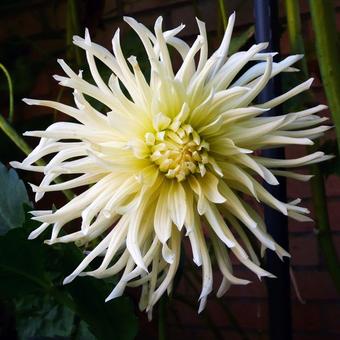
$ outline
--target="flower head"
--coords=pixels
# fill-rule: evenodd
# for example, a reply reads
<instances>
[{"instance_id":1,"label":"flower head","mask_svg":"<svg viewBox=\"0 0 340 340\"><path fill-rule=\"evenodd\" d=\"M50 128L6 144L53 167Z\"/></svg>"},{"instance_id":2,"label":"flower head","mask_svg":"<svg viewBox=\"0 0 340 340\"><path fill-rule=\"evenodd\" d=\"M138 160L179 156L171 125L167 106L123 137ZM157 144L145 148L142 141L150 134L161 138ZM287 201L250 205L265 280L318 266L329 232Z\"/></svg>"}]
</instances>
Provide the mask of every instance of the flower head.
<instances>
[{"instance_id":1,"label":"flower head","mask_svg":"<svg viewBox=\"0 0 340 340\"><path fill-rule=\"evenodd\" d=\"M27 132L26 136L41 137L40 143L22 163L12 162L13 167L44 173L44 178L39 186L31 185L38 201L47 192L83 187L83 192L55 211L33 211L34 219L42 223L40 227L31 233L30 238L35 238L52 225L52 232L48 244L74 242L80 247L94 240L97 244L64 282L68 283L81 274L101 278L119 274L120 280L106 300L122 295L126 286L142 286L140 308L151 312L154 305L166 290L170 292L179 263L182 239L189 238L194 264L202 267L203 279L199 310L204 308L208 295L212 290L213 276L207 241L211 242L223 279L217 295L223 295L231 284L246 284L250 282L234 276L229 257L231 253L243 264L260 277L272 275L260 267L258 259L251 245L245 230L255 236L264 250L268 248L277 253L279 257L290 256L270 236L261 217L244 199L244 194L300 221L306 221L308 210L298 206L299 200L288 203L278 201L261 184L262 179L273 186L278 184L276 176L284 176L306 181L310 176L290 172L290 168L322 161L329 158L320 151L297 159L273 159L261 157L258 151L262 149L293 144L309 145L329 127L320 125L325 119L314 114L326 108L322 105L305 110L275 117L263 117L263 113L310 88L312 79L267 102L254 105L254 100L271 78L281 72L294 72L293 64L300 59L300 55L290 56L279 62L273 62L273 53L262 52L268 45L263 43L252 46L249 50L227 55L235 17L231 15L221 46L208 58L207 36L204 23L198 20L199 35L191 47L177 36L185 25L163 32L161 17L157 19L153 32L130 17L124 19L138 35L145 49L150 65L150 80L145 77L135 56L125 59L120 46L119 29L112 39L113 53L92 42L87 30L84 38L74 36L74 44L85 50L88 64L93 78L93 83L83 80L81 71L77 74L62 60L58 61L67 76L54 76L60 84L73 89L75 107L52 101L25 99L26 104L47 106L69 115L76 122L56 122L44 131ZM79 230L60 236L60 231L68 222L81 218ZM103 80L96 65L96 58L106 65L112 73L108 83ZM175 72L169 53L169 44L182 58L181 66ZM88 101L89 96L107 106L106 112L98 112ZM46 166L34 166L37 159L53 154ZM94 270L87 269L91 262L97 257L102 257L100 266ZM52 183L57 177L66 175L70 178L57 184Z\"/></svg>"}]
</instances>

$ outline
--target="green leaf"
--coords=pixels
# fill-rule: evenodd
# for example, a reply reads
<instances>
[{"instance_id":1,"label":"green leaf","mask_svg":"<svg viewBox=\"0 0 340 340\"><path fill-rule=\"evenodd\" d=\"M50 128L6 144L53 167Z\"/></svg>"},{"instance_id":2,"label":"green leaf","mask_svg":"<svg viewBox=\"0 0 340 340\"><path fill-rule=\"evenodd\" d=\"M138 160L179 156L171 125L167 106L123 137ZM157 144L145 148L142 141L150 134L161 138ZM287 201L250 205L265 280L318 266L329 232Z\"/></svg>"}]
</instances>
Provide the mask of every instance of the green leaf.
<instances>
[{"instance_id":1,"label":"green leaf","mask_svg":"<svg viewBox=\"0 0 340 340\"><path fill-rule=\"evenodd\" d=\"M70 336L73 328L74 314L70 309L60 304L56 303L55 299L47 295L29 295L15 300L16 310L16 325L19 339L27 339L33 336L46 337L66 337Z\"/></svg>"},{"instance_id":2,"label":"green leaf","mask_svg":"<svg viewBox=\"0 0 340 340\"><path fill-rule=\"evenodd\" d=\"M0 298L19 298L32 294L36 297L48 295L57 301L57 303L69 308L85 322L86 322L91 333L95 335L97 339L120 339L125 340L134 339L137 331L137 322L131 302L128 298L119 298L105 304L105 299L114 285L108 285L105 281L92 278L82 277L77 278L70 284L63 286L62 281L80 262L84 256L80 250L74 244L61 244L53 246L44 245L41 239L33 240L27 240L28 234L37 223L28 219L23 228L19 228L9 231L6 235L0 236ZM43 323L32 325L30 332L39 329L52 332L50 328L50 319L57 314L64 315L65 311L59 307L50 315L45 312L52 307L45 306L42 302L42 306L39 312ZM86 332L86 327L82 330Z\"/></svg>"},{"instance_id":3,"label":"green leaf","mask_svg":"<svg viewBox=\"0 0 340 340\"><path fill-rule=\"evenodd\" d=\"M43 262L44 256L43 247L37 243L39 241L27 241L27 232L23 229L15 229L10 231L5 235L0 237L0 297L5 298L19 297L25 294L41 292L44 289L48 288L51 284L45 275Z\"/></svg>"},{"instance_id":4,"label":"green leaf","mask_svg":"<svg viewBox=\"0 0 340 340\"><path fill-rule=\"evenodd\" d=\"M240 50L241 47L246 44L249 39L254 35L255 30L254 26L250 26L250 27L238 35L233 37L231 40L228 54L230 55Z\"/></svg>"},{"instance_id":5,"label":"green leaf","mask_svg":"<svg viewBox=\"0 0 340 340\"><path fill-rule=\"evenodd\" d=\"M11 169L8 171L6 167L0 162L0 186L1 190L0 201L0 235L4 234L10 229L21 227L23 224L25 219L25 215L23 205L29 203L29 201L24 183L19 179L17 174L15 170Z\"/></svg>"},{"instance_id":6,"label":"green leaf","mask_svg":"<svg viewBox=\"0 0 340 340\"><path fill-rule=\"evenodd\" d=\"M81 321L79 325L79 327L76 333L75 338L77 340L96 340L96 338L90 331L88 326L85 322Z\"/></svg>"},{"instance_id":7,"label":"green leaf","mask_svg":"<svg viewBox=\"0 0 340 340\"><path fill-rule=\"evenodd\" d=\"M108 285L105 281L87 277L77 277L73 282L64 286L65 290L71 295L74 301L76 310L81 319L85 321L89 326L90 331L99 339L110 339L125 340L134 339L137 332L137 321L131 303L128 298L123 297L115 299L109 302L105 303L105 299L114 286ZM55 245L51 251L51 257L59 259L54 263L51 269L60 271L64 277L70 274L83 258L82 254L78 248L71 244Z\"/></svg>"}]
</instances>

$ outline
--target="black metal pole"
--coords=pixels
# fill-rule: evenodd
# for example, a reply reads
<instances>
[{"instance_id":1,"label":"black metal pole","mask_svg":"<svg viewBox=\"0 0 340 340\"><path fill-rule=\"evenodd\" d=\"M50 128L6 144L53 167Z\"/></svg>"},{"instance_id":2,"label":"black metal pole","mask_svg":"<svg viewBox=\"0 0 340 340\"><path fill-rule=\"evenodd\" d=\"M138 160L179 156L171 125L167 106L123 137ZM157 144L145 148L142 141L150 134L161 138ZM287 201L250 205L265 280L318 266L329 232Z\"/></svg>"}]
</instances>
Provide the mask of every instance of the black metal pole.
<instances>
[{"instance_id":1,"label":"black metal pole","mask_svg":"<svg viewBox=\"0 0 340 340\"><path fill-rule=\"evenodd\" d=\"M266 269L278 277L275 279L267 279L269 326L270 339L275 340L292 340L291 315L290 288L289 261L282 262L273 252L268 251L266 255ZM278 0L254 0L255 30L255 34L256 42L269 42L268 51L274 51L279 52L279 27L278 4ZM273 237L275 241L288 250L288 224L287 217L273 209L265 206L264 211L266 224L269 232ZM266 102L281 93L280 79L277 76L271 80L259 96L259 102ZM274 186L265 184L266 188L270 193L281 201L286 202L287 197L286 192L286 183L283 178L279 178L280 185ZM283 148L277 148L262 151L264 156L272 158L285 158L285 153ZM266 115L273 116L282 114L282 109L279 107L269 111Z\"/></svg>"}]
</instances>

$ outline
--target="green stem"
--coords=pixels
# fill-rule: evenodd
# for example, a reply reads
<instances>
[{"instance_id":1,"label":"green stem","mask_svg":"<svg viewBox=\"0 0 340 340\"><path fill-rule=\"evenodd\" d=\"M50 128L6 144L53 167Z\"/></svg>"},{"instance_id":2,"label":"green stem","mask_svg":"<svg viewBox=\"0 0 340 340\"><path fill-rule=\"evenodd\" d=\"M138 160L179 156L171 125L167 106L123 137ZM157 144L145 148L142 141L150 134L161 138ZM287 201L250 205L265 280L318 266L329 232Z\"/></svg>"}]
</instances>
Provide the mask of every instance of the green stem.
<instances>
[{"instance_id":1,"label":"green stem","mask_svg":"<svg viewBox=\"0 0 340 340\"><path fill-rule=\"evenodd\" d=\"M329 0L309 0L313 26L315 34L316 48L323 85L336 129L338 148L340 151L340 71L339 64L340 56L339 47L337 43L337 37L335 13L333 1Z\"/></svg>"},{"instance_id":2,"label":"green stem","mask_svg":"<svg viewBox=\"0 0 340 340\"><path fill-rule=\"evenodd\" d=\"M286 8L287 22L289 38L292 53L301 54L305 54L304 43L301 30L301 21L300 14L299 1L293 0L286 0L285 2ZM308 75L306 59L304 57L301 62L303 70L303 75L306 76Z\"/></svg>"},{"instance_id":3,"label":"green stem","mask_svg":"<svg viewBox=\"0 0 340 340\"><path fill-rule=\"evenodd\" d=\"M218 0L220 14L221 16L224 30L226 29L227 25L227 20L226 11L225 7L224 0Z\"/></svg>"},{"instance_id":4,"label":"green stem","mask_svg":"<svg viewBox=\"0 0 340 340\"><path fill-rule=\"evenodd\" d=\"M161 340L166 340L166 297L163 296L160 301L159 306L158 313L158 339Z\"/></svg>"},{"instance_id":5,"label":"green stem","mask_svg":"<svg viewBox=\"0 0 340 340\"><path fill-rule=\"evenodd\" d=\"M1 114L0 115L0 128L9 138L25 155L29 155L30 154L32 150L29 146L17 133ZM65 196L68 200L71 200L74 196L74 194L69 190L64 190L63 192ZM43 160L38 160L36 163L42 166L46 164ZM58 178L53 181L56 183L58 183L62 182Z\"/></svg>"},{"instance_id":6,"label":"green stem","mask_svg":"<svg viewBox=\"0 0 340 340\"><path fill-rule=\"evenodd\" d=\"M0 113L0 128L9 138L24 154L29 155L32 150L28 145L17 133L6 120Z\"/></svg>"},{"instance_id":7,"label":"green stem","mask_svg":"<svg viewBox=\"0 0 340 340\"><path fill-rule=\"evenodd\" d=\"M11 77L9 73L3 64L0 63L0 67L3 72L5 75L8 83L9 97L9 110L8 119L11 124L13 122L14 114L14 98L13 85Z\"/></svg>"},{"instance_id":8,"label":"green stem","mask_svg":"<svg viewBox=\"0 0 340 340\"><path fill-rule=\"evenodd\" d=\"M68 0L67 5L67 18L66 37L67 45L70 50L69 56L70 58L73 52L77 66L80 66L82 63L81 57L79 49L74 46L72 41L73 37L73 35L78 34L79 34L80 28L79 22L77 5L76 0Z\"/></svg>"},{"instance_id":9,"label":"green stem","mask_svg":"<svg viewBox=\"0 0 340 340\"><path fill-rule=\"evenodd\" d=\"M313 176L311 183L313 204L315 212L316 226L319 245L325 261L328 270L332 278L337 289L340 291L340 266L332 239L327 206L327 199L325 190L324 177L318 164L310 165L311 172ZM301 29L300 13L299 2L294 0L286 0L287 21L292 53L304 53L304 43L302 38ZM308 71L306 59L304 58L301 62L304 79L308 77ZM309 152L313 152L317 151L318 146L317 144L310 148L309 147ZM309 98L309 102L313 102L313 98ZM315 6L316 1L311 1ZM320 55L318 60L321 62Z\"/></svg>"},{"instance_id":10,"label":"green stem","mask_svg":"<svg viewBox=\"0 0 340 340\"><path fill-rule=\"evenodd\" d=\"M331 230L330 230L328 213L326 196L324 184L324 179L319 166L317 165L311 165L312 171L314 175L311 181L312 192L313 196L313 203L315 211L315 215L316 223L317 230L316 231L320 247L328 270L332 278L336 288L340 293L340 266L336 251L333 243Z\"/></svg>"}]
</instances>

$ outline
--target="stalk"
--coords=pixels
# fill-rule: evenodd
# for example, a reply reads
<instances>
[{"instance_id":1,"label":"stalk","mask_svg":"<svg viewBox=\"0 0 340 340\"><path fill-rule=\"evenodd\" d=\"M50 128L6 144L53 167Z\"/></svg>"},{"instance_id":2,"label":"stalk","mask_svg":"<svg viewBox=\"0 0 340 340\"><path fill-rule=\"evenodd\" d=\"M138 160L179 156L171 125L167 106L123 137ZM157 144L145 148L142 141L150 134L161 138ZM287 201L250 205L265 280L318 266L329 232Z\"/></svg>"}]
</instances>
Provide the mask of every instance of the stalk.
<instances>
[{"instance_id":1,"label":"stalk","mask_svg":"<svg viewBox=\"0 0 340 340\"><path fill-rule=\"evenodd\" d=\"M6 77L8 83L9 97L9 108L8 119L11 124L13 122L14 110L14 99L13 85L11 77L8 71L3 64L0 63L0 69L2 70Z\"/></svg>"},{"instance_id":2,"label":"stalk","mask_svg":"<svg viewBox=\"0 0 340 340\"><path fill-rule=\"evenodd\" d=\"M338 292L340 292L340 264L332 238L332 234L329 223L329 219L327 206L327 202L322 172L321 171L319 165L312 165L311 168L315 178L312 178L311 183L312 190L313 196L313 203L315 211L316 223L317 228L316 232L320 248L330 275Z\"/></svg>"},{"instance_id":3,"label":"stalk","mask_svg":"<svg viewBox=\"0 0 340 340\"><path fill-rule=\"evenodd\" d=\"M73 45L72 38L73 40L73 35L78 34L80 29L78 14L78 8L76 0L68 0L67 3L67 9L66 36L66 42L69 49L68 58L71 59L72 55L72 53L74 53L75 61L78 67L82 64L81 54L80 53L79 48Z\"/></svg>"},{"instance_id":4,"label":"stalk","mask_svg":"<svg viewBox=\"0 0 340 340\"><path fill-rule=\"evenodd\" d=\"M161 340L165 340L167 339L166 334L166 297L163 296L160 300L159 304L158 315L158 339Z\"/></svg>"},{"instance_id":5,"label":"stalk","mask_svg":"<svg viewBox=\"0 0 340 340\"><path fill-rule=\"evenodd\" d=\"M337 36L335 15L335 11L332 0L311 0L309 1L312 19L313 28L315 33L316 49L322 80L336 130L338 148L340 151L340 70L339 66L340 54L337 42Z\"/></svg>"},{"instance_id":6,"label":"stalk","mask_svg":"<svg viewBox=\"0 0 340 340\"><path fill-rule=\"evenodd\" d=\"M17 133L12 126L8 123L4 117L0 113L0 128L9 138L25 155L29 155L32 150L29 146Z\"/></svg>"},{"instance_id":7,"label":"stalk","mask_svg":"<svg viewBox=\"0 0 340 340\"><path fill-rule=\"evenodd\" d=\"M220 14L221 16L224 30L226 29L227 25L227 20L226 11L225 7L224 0L218 0Z\"/></svg>"},{"instance_id":8,"label":"stalk","mask_svg":"<svg viewBox=\"0 0 340 340\"><path fill-rule=\"evenodd\" d=\"M309 167L313 177L311 181L312 197L315 214L317 234L320 249L324 258L326 266L331 276L338 291L340 291L340 266L332 239L327 206L327 199L325 191L324 178L321 170L319 164L314 164ZM292 52L294 53L305 54L304 43L302 37L299 2L294 0L285 0L286 7L288 30ZM308 77L308 71L306 57L300 61L301 67L304 79ZM309 152L315 152L318 146L317 142L314 146L309 148ZM314 101L310 94L309 102ZM316 1L311 1L315 6ZM327 86L325 86L326 92L327 90Z\"/></svg>"},{"instance_id":9,"label":"stalk","mask_svg":"<svg viewBox=\"0 0 340 340\"><path fill-rule=\"evenodd\" d=\"M26 156L30 154L32 150L28 144L21 138L12 126L8 123L4 117L0 114L0 128L9 138ZM68 200L71 200L74 196L74 195L71 190L64 190L63 193ZM35 163L42 166L46 164L43 160L39 160ZM60 179L57 178L53 181L56 183L61 183Z\"/></svg>"}]
</instances>

